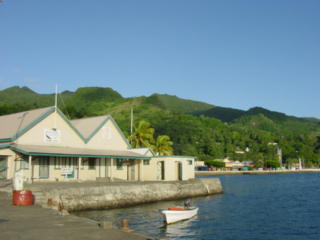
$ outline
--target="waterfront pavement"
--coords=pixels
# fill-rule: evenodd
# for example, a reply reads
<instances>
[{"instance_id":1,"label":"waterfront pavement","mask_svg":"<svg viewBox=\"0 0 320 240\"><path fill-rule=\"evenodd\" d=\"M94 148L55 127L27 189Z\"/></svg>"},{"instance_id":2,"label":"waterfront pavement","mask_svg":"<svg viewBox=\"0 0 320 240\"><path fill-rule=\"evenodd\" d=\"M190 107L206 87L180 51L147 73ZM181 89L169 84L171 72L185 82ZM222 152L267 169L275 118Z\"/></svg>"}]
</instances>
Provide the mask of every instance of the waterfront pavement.
<instances>
[{"instance_id":1,"label":"waterfront pavement","mask_svg":"<svg viewBox=\"0 0 320 240\"><path fill-rule=\"evenodd\" d=\"M58 239L71 240L96 240L100 239L109 240L141 240L152 239L137 233L132 233L124 232L112 227L107 229L100 228L96 222L92 220L71 215L61 216L59 212L51 209L47 209L36 206L13 206L10 193L0 192L0 239L7 240L54 240Z\"/></svg>"}]
</instances>

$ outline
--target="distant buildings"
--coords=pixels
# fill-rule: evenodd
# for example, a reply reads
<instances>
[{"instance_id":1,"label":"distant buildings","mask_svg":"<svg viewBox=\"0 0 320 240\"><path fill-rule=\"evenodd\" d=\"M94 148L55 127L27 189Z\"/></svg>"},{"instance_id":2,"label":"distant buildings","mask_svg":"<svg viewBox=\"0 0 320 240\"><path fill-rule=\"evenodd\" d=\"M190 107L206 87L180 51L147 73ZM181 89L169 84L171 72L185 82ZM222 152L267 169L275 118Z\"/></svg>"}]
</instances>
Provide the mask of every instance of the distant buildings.
<instances>
[{"instance_id":1,"label":"distant buildings","mask_svg":"<svg viewBox=\"0 0 320 240\"><path fill-rule=\"evenodd\" d=\"M246 170L254 167L253 161L243 161L241 162L237 160L230 160L229 158L226 158L222 159L214 159L217 161L223 162L225 165L225 167L218 169L229 171Z\"/></svg>"}]
</instances>

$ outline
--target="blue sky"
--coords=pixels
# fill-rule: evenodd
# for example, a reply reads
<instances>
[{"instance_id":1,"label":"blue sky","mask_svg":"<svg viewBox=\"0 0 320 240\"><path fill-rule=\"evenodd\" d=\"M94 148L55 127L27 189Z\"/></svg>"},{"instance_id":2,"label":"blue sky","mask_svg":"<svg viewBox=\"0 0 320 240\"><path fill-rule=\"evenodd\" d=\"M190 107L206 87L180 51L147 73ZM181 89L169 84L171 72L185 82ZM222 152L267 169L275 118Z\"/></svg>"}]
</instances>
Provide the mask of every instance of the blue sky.
<instances>
[{"instance_id":1,"label":"blue sky","mask_svg":"<svg viewBox=\"0 0 320 240\"><path fill-rule=\"evenodd\" d=\"M310 116L320 118L320 109L318 97L320 90L320 0L297 0L220 0L132 0L124 1L94 0L90 1L74 0L53 1L33 0L4 0L0 5L0 90L14 85L27 86L39 93L52 93L57 83L60 90L75 90L79 87L90 86L110 87L127 97L165 93L185 98L207 102L215 105L243 109L259 106L297 116Z\"/></svg>"}]
</instances>

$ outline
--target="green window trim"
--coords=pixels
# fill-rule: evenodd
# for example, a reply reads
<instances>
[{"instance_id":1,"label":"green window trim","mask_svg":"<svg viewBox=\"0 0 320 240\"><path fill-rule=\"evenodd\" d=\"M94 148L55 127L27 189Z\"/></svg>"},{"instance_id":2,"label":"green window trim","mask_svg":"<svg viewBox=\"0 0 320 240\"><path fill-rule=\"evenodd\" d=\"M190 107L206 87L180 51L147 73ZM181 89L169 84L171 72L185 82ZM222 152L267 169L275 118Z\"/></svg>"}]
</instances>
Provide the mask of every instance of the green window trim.
<instances>
[{"instance_id":1,"label":"green window trim","mask_svg":"<svg viewBox=\"0 0 320 240\"><path fill-rule=\"evenodd\" d=\"M150 165L150 160L143 160L143 165Z\"/></svg>"}]
</instances>

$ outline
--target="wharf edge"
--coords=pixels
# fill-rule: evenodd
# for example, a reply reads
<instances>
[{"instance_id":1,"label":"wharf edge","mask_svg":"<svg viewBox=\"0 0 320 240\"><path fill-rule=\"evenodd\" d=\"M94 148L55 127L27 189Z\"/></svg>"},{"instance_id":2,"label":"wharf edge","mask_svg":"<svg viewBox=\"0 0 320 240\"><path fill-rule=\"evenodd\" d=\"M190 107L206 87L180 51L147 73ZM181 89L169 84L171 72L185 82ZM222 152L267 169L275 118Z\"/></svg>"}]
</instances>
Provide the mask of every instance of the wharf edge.
<instances>
[{"instance_id":1,"label":"wharf edge","mask_svg":"<svg viewBox=\"0 0 320 240\"><path fill-rule=\"evenodd\" d=\"M188 197L202 196L221 193L223 192L220 179L216 178L212 179L197 179L185 181L163 182L124 182L104 183L98 182L76 183L39 183L26 185L27 188L33 190L35 194L36 202L38 196L38 205L24 207L12 205L11 184L0 185L0 225L1 237L14 240L18 239L49 240L64 239L91 240L101 239L118 240L122 239L135 240L158 239L144 236L138 233L132 233L124 232L112 227L105 229L98 226L98 222L68 214L67 210L78 210L120 207L164 200L182 199ZM48 197L55 197L63 201L62 206L65 209L58 209L60 205L54 206L54 198L50 198L52 206L48 206ZM92 198L83 196L84 193L91 193ZM119 192L111 199L108 200L113 194ZM137 197L137 201L131 201ZM131 191L126 194L125 190ZM58 196L53 194L58 192ZM96 203L92 205L92 200ZM109 203L119 202L116 204ZM123 199L119 199L122 195Z\"/></svg>"},{"instance_id":2,"label":"wharf edge","mask_svg":"<svg viewBox=\"0 0 320 240\"><path fill-rule=\"evenodd\" d=\"M98 226L98 223L92 220L71 215L61 216L59 212L55 210L42 208L38 206L13 206L11 202L11 198L10 194L4 192L0 192L0 223L1 239L20 240L27 240L31 239L36 240L54 240L58 239L75 240L98 240L102 239L115 240L121 240L125 239L132 240L140 240L155 239L141 235L143 234L122 232L119 229L113 228L104 229Z\"/></svg>"}]
</instances>

